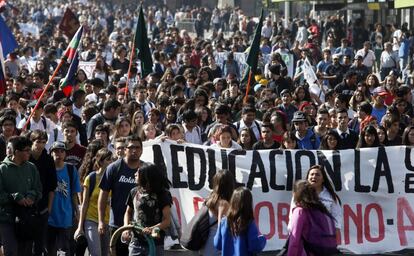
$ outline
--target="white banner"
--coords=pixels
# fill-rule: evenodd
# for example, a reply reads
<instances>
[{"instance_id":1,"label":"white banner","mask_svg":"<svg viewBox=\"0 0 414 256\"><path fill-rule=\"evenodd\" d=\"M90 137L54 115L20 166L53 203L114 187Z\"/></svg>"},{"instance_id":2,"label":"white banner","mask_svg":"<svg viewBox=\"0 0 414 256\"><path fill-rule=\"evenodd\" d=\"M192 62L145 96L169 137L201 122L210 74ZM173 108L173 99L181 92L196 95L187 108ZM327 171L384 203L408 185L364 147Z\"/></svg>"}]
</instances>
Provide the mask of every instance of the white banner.
<instances>
[{"instance_id":1,"label":"white banner","mask_svg":"<svg viewBox=\"0 0 414 256\"><path fill-rule=\"evenodd\" d=\"M18 23L20 31L22 32L25 37L29 34L33 35L35 38L39 38L40 36L40 32L39 28L36 24L32 23Z\"/></svg>"},{"instance_id":2,"label":"white banner","mask_svg":"<svg viewBox=\"0 0 414 256\"><path fill-rule=\"evenodd\" d=\"M159 164L164 162L167 168L168 176L173 186L171 191L181 224L185 226L209 194L212 179L217 169L228 169L234 173L238 183L251 189L254 197L254 213L260 232L268 238L266 250L277 250L283 246L287 237L287 225L292 189L295 180L303 178L311 165L318 164L324 165L333 182L335 189L342 200L343 216L340 247L345 248L355 253L380 253L414 247L414 153L409 147L394 147L336 151L280 150L253 151L215 150L208 147L189 144L176 144L172 142L149 141L144 143L142 160Z\"/></svg>"},{"instance_id":3,"label":"white banner","mask_svg":"<svg viewBox=\"0 0 414 256\"><path fill-rule=\"evenodd\" d=\"M95 61L91 62L81 61L79 63L78 69L80 69L84 70L88 79L92 79L93 71L95 69L96 63Z\"/></svg>"}]
</instances>

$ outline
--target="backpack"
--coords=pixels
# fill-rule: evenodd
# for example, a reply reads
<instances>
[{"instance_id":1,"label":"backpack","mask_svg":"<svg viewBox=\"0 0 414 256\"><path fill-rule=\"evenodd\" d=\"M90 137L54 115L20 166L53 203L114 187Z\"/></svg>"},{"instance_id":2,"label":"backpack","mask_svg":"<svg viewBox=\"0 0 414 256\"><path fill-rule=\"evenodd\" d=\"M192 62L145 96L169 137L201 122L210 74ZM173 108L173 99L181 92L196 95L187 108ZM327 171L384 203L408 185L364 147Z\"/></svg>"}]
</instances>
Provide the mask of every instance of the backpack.
<instances>
[{"instance_id":1,"label":"backpack","mask_svg":"<svg viewBox=\"0 0 414 256\"><path fill-rule=\"evenodd\" d=\"M335 255L339 253L339 250L337 249L336 234L335 226L334 222L333 217L327 214L324 214L318 211L306 211L306 215L310 223L311 228L309 232L308 240L302 237L304 248L307 254L311 253L315 255L325 255L323 256Z\"/></svg>"},{"instance_id":2,"label":"backpack","mask_svg":"<svg viewBox=\"0 0 414 256\"><path fill-rule=\"evenodd\" d=\"M215 225L217 221L211 224L209 222L209 211L205 203L201 208L195 215L188 224L181 236L180 243L185 249L193 251L197 251L201 249L205 244L208 238L209 232L211 227Z\"/></svg>"},{"instance_id":3,"label":"backpack","mask_svg":"<svg viewBox=\"0 0 414 256\"><path fill-rule=\"evenodd\" d=\"M41 119L45 132L47 128L47 124L46 119L44 116L41 116ZM30 130L31 125L31 121L30 121L27 126L27 130Z\"/></svg>"},{"instance_id":4,"label":"backpack","mask_svg":"<svg viewBox=\"0 0 414 256\"><path fill-rule=\"evenodd\" d=\"M44 129L45 132L47 129L47 122L45 117L43 116L41 116L41 119ZM58 130L56 127L54 130L53 128L53 132L54 140L52 141L57 141L58 137ZM30 130L31 124L31 122L29 122L27 126L27 130Z\"/></svg>"}]
</instances>

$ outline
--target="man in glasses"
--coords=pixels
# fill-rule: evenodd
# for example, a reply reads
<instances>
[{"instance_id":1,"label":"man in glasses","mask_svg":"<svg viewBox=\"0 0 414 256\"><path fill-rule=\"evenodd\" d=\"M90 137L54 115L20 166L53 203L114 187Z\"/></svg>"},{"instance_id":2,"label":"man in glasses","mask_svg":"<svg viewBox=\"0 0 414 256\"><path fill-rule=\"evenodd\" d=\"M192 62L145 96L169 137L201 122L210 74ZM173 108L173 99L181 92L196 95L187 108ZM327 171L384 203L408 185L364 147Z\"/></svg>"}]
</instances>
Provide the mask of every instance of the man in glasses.
<instances>
[{"instance_id":1,"label":"man in glasses","mask_svg":"<svg viewBox=\"0 0 414 256\"><path fill-rule=\"evenodd\" d=\"M17 237L15 225L15 211L17 207L28 209L37 203L40 199L42 195L42 187L38 171L35 165L29 162L31 147L32 143L28 138L21 136L16 136L9 139L8 147L11 154L6 157L0 165L0 193L1 201L0 206L2 210L0 213L0 234L5 255L31 255L33 240L24 240Z\"/></svg>"},{"instance_id":2,"label":"man in glasses","mask_svg":"<svg viewBox=\"0 0 414 256\"><path fill-rule=\"evenodd\" d=\"M98 232L103 235L105 227L104 219L109 193L111 193L111 202L110 221L109 223L111 236L119 227L123 226L123 219L126 208L126 201L129 193L136 185L135 178L134 176L138 169L148 165L147 163L141 161L140 159L142 152L142 142L140 138L136 136L128 136L125 141L125 156L109 165L103 175L99 186L101 190L98 201L98 213L99 217ZM116 249L117 255L128 255L128 245L122 243L118 240Z\"/></svg>"}]
</instances>

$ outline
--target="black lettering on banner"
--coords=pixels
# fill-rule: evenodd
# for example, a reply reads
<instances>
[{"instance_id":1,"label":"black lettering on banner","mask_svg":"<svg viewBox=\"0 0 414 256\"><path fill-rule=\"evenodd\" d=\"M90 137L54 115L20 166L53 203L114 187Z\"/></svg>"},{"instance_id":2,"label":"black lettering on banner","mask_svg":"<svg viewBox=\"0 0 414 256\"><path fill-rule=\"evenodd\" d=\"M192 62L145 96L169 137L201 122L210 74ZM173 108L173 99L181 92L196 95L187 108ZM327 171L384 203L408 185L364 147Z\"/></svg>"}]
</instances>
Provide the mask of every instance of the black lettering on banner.
<instances>
[{"instance_id":1,"label":"black lettering on banner","mask_svg":"<svg viewBox=\"0 0 414 256\"><path fill-rule=\"evenodd\" d=\"M392 180L391 170L389 164L388 159L385 148L383 147L379 147L378 150L377 161L374 175L374 179L372 187L372 191L377 192L378 190L380 179L383 175L386 179L387 184L388 188L388 193L394 193L393 181Z\"/></svg>"},{"instance_id":2,"label":"black lettering on banner","mask_svg":"<svg viewBox=\"0 0 414 256\"><path fill-rule=\"evenodd\" d=\"M266 176L266 173L263 162L261 158L260 154L257 150L253 150L252 159L252 163L250 171L249 178L247 184L248 189L252 189L254 181L256 178L260 178L261 182L262 192L269 192L269 188L268 183Z\"/></svg>"},{"instance_id":3,"label":"black lettering on banner","mask_svg":"<svg viewBox=\"0 0 414 256\"><path fill-rule=\"evenodd\" d=\"M326 172L332 181L335 189L337 191L341 191L342 187L341 172L341 165L340 152L336 150L333 153L332 162L333 160L333 168L329 161L328 161L326 157L322 152L323 151L317 151L318 161L320 165L324 166Z\"/></svg>"},{"instance_id":4,"label":"black lettering on banner","mask_svg":"<svg viewBox=\"0 0 414 256\"><path fill-rule=\"evenodd\" d=\"M223 149L219 152L221 152L222 168L223 169L229 170L228 165L227 151Z\"/></svg>"},{"instance_id":5,"label":"black lettering on banner","mask_svg":"<svg viewBox=\"0 0 414 256\"><path fill-rule=\"evenodd\" d=\"M188 176L188 186L190 190L201 190L204 186L206 179L206 159L204 150L201 148L190 147L186 147L187 168ZM200 183L196 184L195 177L195 164L194 159L195 159L194 155L196 154L200 155L199 156L200 162L200 171L199 182Z\"/></svg>"},{"instance_id":6,"label":"black lettering on banner","mask_svg":"<svg viewBox=\"0 0 414 256\"><path fill-rule=\"evenodd\" d=\"M171 154L172 174L172 182L173 188L187 188L188 186L187 182L185 182L181 181L180 177L180 173L184 172L183 171L183 167L179 166L178 157L178 152L180 151L184 151L184 146L171 144L170 147Z\"/></svg>"},{"instance_id":7,"label":"black lettering on banner","mask_svg":"<svg viewBox=\"0 0 414 256\"><path fill-rule=\"evenodd\" d=\"M216 167L215 154L215 150L211 149L207 149L208 160L209 164L209 173L208 171L209 188L212 189L213 187L213 178L216 172Z\"/></svg>"},{"instance_id":8,"label":"black lettering on banner","mask_svg":"<svg viewBox=\"0 0 414 256\"><path fill-rule=\"evenodd\" d=\"M405 149L405 166L407 170L414 171L414 167L411 162L411 151L412 151L411 147L408 147L408 145Z\"/></svg>"},{"instance_id":9,"label":"black lettering on banner","mask_svg":"<svg viewBox=\"0 0 414 256\"><path fill-rule=\"evenodd\" d=\"M315 156L312 151L304 150L299 150L301 151L297 151L295 155L295 168L296 166L295 180L299 180L302 179L302 166L301 161L302 157L306 157L305 156L309 158L309 167L315 165L316 162L315 157Z\"/></svg>"},{"instance_id":10,"label":"black lettering on banner","mask_svg":"<svg viewBox=\"0 0 414 256\"><path fill-rule=\"evenodd\" d=\"M411 173L407 173L409 174L406 174L405 181L405 192L408 193L414 193L414 174Z\"/></svg>"},{"instance_id":11,"label":"black lettering on banner","mask_svg":"<svg viewBox=\"0 0 414 256\"><path fill-rule=\"evenodd\" d=\"M275 156L278 155L283 155L283 151L278 149L277 149L269 152L269 156L270 172L270 187L274 190L285 190L285 186L283 185L278 185L276 182L276 171L277 173L275 162Z\"/></svg>"},{"instance_id":12,"label":"black lettering on banner","mask_svg":"<svg viewBox=\"0 0 414 256\"><path fill-rule=\"evenodd\" d=\"M360 160L360 151L359 149L355 149L354 152L355 159L354 163L355 181L355 186L354 188L355 192L366 192L366 193L370 192L370 186L366 185L361 185L361 179Z\"/></svg>"},{"instance_id":13,"label":"black lettering on banner","mask_svg":"<svg viewBox=\"0 0 414 256\"><path fill-rule=\"evenodd\" d=\"M162 151L161 146L157 144L155 144L152 146L153 154L153 159L154 159L153 163L158 167L163 169L163 170L167 171L166 168L164 159Z\"/></svg>"},{"instance_id":14,"label":"black lettering on banner","mask_svg":"<svg viewBox=\"0 0 414 256\"><path fill-rule=\"evenodd\" d=\"M244 150L235 150L231 151L227 157L228 157L228 168L230 172L232 172L233 175L235 179L235 183L236 187L245 186L245 184L243 183L237 182L236 175L236 162L235 160L237 155L246 155L246 151Z\"/></svg>"},{"instance_id":15,"label":"black lettering on banner","mask_svg":"<svg viewBox=\"0 0 414 256\"><path fill-rule=\"evenodd\" d=\"M292 160L292 156L291 151L285 150L286 167L287 175L286 187L286 191L292 191L293 185L293 171Z\"/></svg>"}]
</instances>

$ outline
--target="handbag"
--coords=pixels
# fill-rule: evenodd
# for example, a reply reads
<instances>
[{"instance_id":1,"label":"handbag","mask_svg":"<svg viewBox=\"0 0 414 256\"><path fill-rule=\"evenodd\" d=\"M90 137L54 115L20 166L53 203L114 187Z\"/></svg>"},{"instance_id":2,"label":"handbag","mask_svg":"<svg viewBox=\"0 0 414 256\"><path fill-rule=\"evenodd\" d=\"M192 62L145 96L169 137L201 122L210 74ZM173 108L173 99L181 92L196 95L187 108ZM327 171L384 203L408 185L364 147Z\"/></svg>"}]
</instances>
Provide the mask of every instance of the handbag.
<instances>
[{"instance_id":1,"label":"handbag","mask_svg":"<svg viewBox=\"0 0 414 256\"><path fill-rule=\"evenodd\" d=\"M26 241L29 240L33 240L38 237L41 230L40 212L38 211L37 206L26 207L18 205L15 205L14 209L15 217L15 221L14 221L16 237L20 240Z\"/></svg>"},{"instance_id":2,"label":"handbag","mask_svg":"<svg viewBox=\"0 0 414 256\"><path fill-rule=\"evenodd\" d=\"M185 229L181 236L180 243L184 248L188 250L197 251L201 249L205 244L208 238L210 229L213 226L218 222L216 221L211 224L209 222L209 215L207 206L204 204L188 224Z\"/></svg>"}]
</instances>

